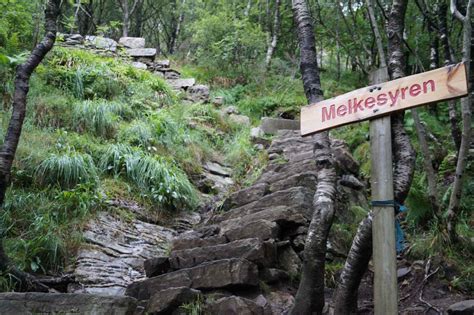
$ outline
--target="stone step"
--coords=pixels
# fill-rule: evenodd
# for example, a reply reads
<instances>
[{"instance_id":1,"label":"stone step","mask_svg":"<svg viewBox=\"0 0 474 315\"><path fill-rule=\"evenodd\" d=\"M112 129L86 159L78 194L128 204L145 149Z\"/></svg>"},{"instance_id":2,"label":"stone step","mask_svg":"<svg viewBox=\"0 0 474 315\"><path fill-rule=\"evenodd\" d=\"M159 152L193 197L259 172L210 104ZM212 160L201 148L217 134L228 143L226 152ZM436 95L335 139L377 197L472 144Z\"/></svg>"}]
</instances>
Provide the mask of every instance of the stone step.
<instances>
[{"instance_id":1,"label":"stone step","mask_svg":"<svg viewBox=\"0 0 474 315\"><path fill-rule=\"evenodd\" d=\"M180 306L184 304L193 302L200 296L201 292L197 290L185 287L180 287L176 288L171 288L159 291L152 295L146 306L145 310L145 314L153 315L158 314L170 314L176 309Z\"/></svg>"},{"instance_id":2,"label":"stone step","mask_svg":"<svg viewBox=\"0 0 474 315\"><path fill-rule=\"evenodd\" d=\"M222 234L230 241L233 241L241 239L249 238L253 237L263 241L270 239L276 239L279 237L280 229L278 225L274 222L262 219L250 222L244 225L226 231Z\"/></svg>"},{"instance_id":3,"label":"stone step","mask_svg":"<svg viewBox=\"0 0 474 315\"><path fill-rule=\"evenodd\" d=\"M239 258L248 260L262 266L270 266L275 263L276 257L276 249L274 241L263 242L257 238L249 238L247 239L238 240L228 243L219 245L209 246L183 250L175 250L171 252L170 259L170 264L173 269L180 269L193 267L205 262L233 258Z\"/></svg>"},{"instance_id":4,"label":"stone step","mask_svg":"<svg viewBox=\"0 0 474 315\"><path fill-rule=\"evenodd\" d=\"M156 56L157 50L154 48L133 48L131 49L127 49L126 51L131 57L138 58L144 57L145 58L153 58Z\"/></svg>"},{"instance_id":5,"label":"stone step","mask_svg":"<svg viewBox=\"0 0 474 315\"><path fill-rule=\"evenodd\" d=\"M224 297L211 302L205 306L205 314L210 314L243 315L264 315L264 308L253 301L248 299L236 296L231 296L229 297Z\"/></svg>"},{"instance_id":6,"label":"stone step","mask_svg":"<svg viewBox=\"0 0 474 315\"><path fill-rule=\"evenodd\" d=\"M158 256L160 257L156 257L148 259L144 261L144 267L146 276L149 278L161 275L171 271L171 265L170 267L169 257L165 256Z\"/></svg>"},{"instance_id":7,"label":"stone step","mask_svg":"<svg viewBox=\"0 0 474 315\"><path fill-rule=\"evenodd\" d=\"M195 236L188 238L178 238L172 241L171 247L173 251L176 250L183 250L190 249L198 247L204 247L227 243L228 239L224 236L218 235L219 236L214 236L203 238L199 236Z\"/></svg>"},{"instance_id":8,"label":"stone step","mask_svg":"<svg viewBox=\"0 0 474 315\"><path fill-rule=\"evenodd\" d=\"M86 294L54 293L35 293L0 293L0 314L83 314L87 315L104 314L130 315L134 313L137 302L134 298L121 296L109 296Z\"/></svg>"},{"instance_id":9,"label":"stone step","mask_svg":"<svg viewBox=\"0 0 474 315\"><path fill-rule=\"evenodd\" d=\"M186 90L190 87L194 85L195 85L196 81L194 78L190 78L188 79L173 79L167 80L167 83L175 90Z\"/></svg>"},{"instance_id":10,"label":"stone step","mask_svg":"<svg viewBox=\"0 0 474 315\"><path fill-rule=\"evenodd\" d=\"M230 231L237 229L258 220L266 220L277 223L281 226L297 226L307 224L308 220L304 214L306 211L310 212L312 209L305 206L303 208L300 204L300 207L290 206L278 206L270 208L238 218L231 219L221 222L221 235L224 235Z\"/></svg>"},{"instance_id":11,"label":"stone step","mask_svg":"<svg viewBox=\"0 0 474 315\"><path fill-rule=\"evenodd\" d=\"M257 265L244 259L225 259L201 264L193 268L183 269L173 272L134 283L127 288L126 295L133 297L139 300L147 300L155 293L173 287L186 287L196 289L205 289L205 290L226 288L250 286L258 286L258 270Z\"/></svg>"},{"instance_id":12,"label":"stone step","mask_svg":"<svg viewBox=\"0 0 474 315\"><path fill-rule=\"evenodd\" d=\"M313 152L315 143L302 140L298 140L294 141L290 141L286 142L286 141L280 144L278 142L277 144L273 143L272 144L268 150L268 154L276 153L279 154L300 153L309 152Z\"/></svg>"},{"instance_id":13,"label":"stone step","mask_svg":"<svg viewBox=\"0 0 474 315\"><path fill-rule=\"evenodd\" d=\"M126 48L133 49L140 49L145 48L145 38L137 37L121 37L119 40L119 44L120 44Z\"/></svg>"},{"instance_id":14,"label":"stone step","mask_svg":"<svg viewBox=\"0 0 474 315\"><path fill-rule=\"evenodd\" d=\"M266 169L262 175L257 181L256 183L267 183L271 184L288 178L294 175L301 174L309 172L317 172L317 166L315 160L311 158L312 159L302 160L297 162L291 163L275 164L271 165Z\"/></svg>"},{"instance_id":15,"label":"stone step","mask_svg":"<svg viewBox=\"0 0 474 315\"><path fill-rule=\"evenodd\" d=\"M245 205L238 208L235 208L225 213L215 217L212 221L219 222L231 219L238 218L270 208L278 206L289 206L300 209L301 208L311 208L314 192L307 188L299 186L301 187L294 187L267 195L254 202Z\"/></svg>"},{"instance_id":16,"label":"stone step","mask_svg":"<svg viewBox=\"0 0 474 315\"><path fill-rule=\"evenodd\" d=\"M266 183L259 183L250 187L240 190L230 195L224 202L221 208L223 211L227 211L233 208L239 207L253 202L258 200L270 192L268 188L270 186Z\"/></svg>"},{"instance_id":17,"label":"stone step","mask_svg":"<svg viewBox=\"0 0 474 315\"><path fill-rule=\"evenodd\" d=\"M293 175L288 177L272 183L269 187L269 191L273 193L274 192L285 190L298 186L307 188L313 195L316 188L317 182L317 171L309 171L307 172Z\"/></svg>"},{"instance_id":18,"label":"stone step","mask_svg":"<svg viewBox=\"0 0 474 315\"><path fill-rule=\"evenodd\" d=\"M263 117L262 120L261 125L261 129L267 134L276 134L280 130L299 130L300 126L300 122L298 121L287 119L283 119L275 118Z\"/></svg>"}]
</instances>

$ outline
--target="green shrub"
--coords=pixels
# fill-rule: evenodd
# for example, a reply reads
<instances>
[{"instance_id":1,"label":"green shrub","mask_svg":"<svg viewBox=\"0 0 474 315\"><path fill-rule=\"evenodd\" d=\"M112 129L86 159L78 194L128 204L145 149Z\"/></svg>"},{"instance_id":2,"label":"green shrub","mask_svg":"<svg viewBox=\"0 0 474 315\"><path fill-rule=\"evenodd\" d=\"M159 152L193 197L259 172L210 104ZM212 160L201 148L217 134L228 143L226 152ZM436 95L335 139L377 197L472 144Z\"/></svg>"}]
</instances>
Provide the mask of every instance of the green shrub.
<instances>
[{"instance_id":1,"label":"green shrub","mask_svg":"<svg viewBox=\"0 0 474 315\"><path fill-rule=\"evenodd\" d=\"M41 185L58 185L64 188L71 188L82 183L93 183L97 181L97 172L96 167L90 155L78 153L78 152L71 151L69 152L53 154L39 165L36 171L35 175L37 182Z\"/></svg>"},{"instance_id":2,"label":"green shrub","mask_svg":"<svg viewBox=\"0 0 474 315\"><path fill-rule=\"evenodd\" d=\"M203 17L192 25L193 34L192 41L196 48L196 60L199 64L224 71L231 76L248 76L250 71L254 71L258 61L262 60L266 46L266 37L260 26L246 19L242 20L234 18L230 13L222 10L216 14L205 13Z\"/></svg>"},{"instance_id":3,"label":"green shrub","mask_svg":"<svg viewBox=\"0 0 474 315\"><path fill-rule=\"evenodd\" d=\"M62 89L70 93L77 98L82 99L91 99L100 98L110 100L123 96L126 97L137 95L139 98L143 92L147 96L154 99L162 105L170 105L174 100L174 94L163 79L147 71L139 70L114 58L103 57L84 50L69 48L55 47L47 59L47 65L39 67L37 71L44 80L49 84Z\"/></svg>"}]
</instances>

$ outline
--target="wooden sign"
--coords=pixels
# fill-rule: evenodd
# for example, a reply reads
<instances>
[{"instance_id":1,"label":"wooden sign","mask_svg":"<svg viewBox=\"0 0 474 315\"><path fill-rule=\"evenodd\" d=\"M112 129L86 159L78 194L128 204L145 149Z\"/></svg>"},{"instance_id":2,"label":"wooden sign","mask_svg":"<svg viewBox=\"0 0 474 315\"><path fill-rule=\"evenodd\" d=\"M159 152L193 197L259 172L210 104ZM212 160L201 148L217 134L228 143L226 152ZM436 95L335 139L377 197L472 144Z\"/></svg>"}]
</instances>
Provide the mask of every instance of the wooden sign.
<instances>
[{"instance_id":1,"label":"wooden sign","mask_svg":"<svg viewBox=\"0 0 474 315\"><path fill-rule=\"evenodd\" d=\"M301 132L303 136L340 126L373 118L394 112L438 101L465 96L468 92L466 71L464 63L454 65L418 74L360 89L301 108Z\"/></svg>"}]
</instances>

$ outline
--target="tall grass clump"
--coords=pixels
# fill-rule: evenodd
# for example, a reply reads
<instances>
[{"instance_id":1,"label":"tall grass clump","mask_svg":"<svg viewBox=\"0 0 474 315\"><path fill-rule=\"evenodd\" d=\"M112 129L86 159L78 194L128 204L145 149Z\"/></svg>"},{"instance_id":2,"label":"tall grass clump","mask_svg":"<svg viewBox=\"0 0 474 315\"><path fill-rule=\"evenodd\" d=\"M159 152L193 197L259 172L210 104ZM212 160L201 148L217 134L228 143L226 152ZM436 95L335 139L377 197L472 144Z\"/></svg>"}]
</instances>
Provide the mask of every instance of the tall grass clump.
<instances>
[{"instance_id":1,"label":"tall grass clump","mask_svg":"<svg viewBox=\"0 0 474 315\"><path fill-rule=\"evenodd\" d=\"M185 208L192 209L197 205L197 196L194 188L187 177L185 173L171 162L163 158L158 158L148 155L143 155L138 153L139 152L126 156L125 163L126 174L128 178L142 190L147 191L152 200L162 205L166 208L171 209Z\"/></svg>"},{"instance_id":2,"label":"tall grass clump","mask_svg":"<svg viewBox=\"0 0 474 315\"><path fill-rule=\"evenodd\" d=\"M184 172L170 160L146 154L142 151L124 144L112 144L107 146L100 157L99 168L106 173L123 176L140 190L142 196L148 197L154 202L169 210L180 208L193 209L197 204L198 200L196 192L193 186Z\"/></svg>"},{"instance_id":3,"label":"tall grass clump","mask_svg":"<svg viewBox=\"0 0 474 315\"><path fill-rule=\"evenodd\" d=\"M134 149L130 146L123 144L120 143L116 144L112 144L107 146L100 156L99 167L102 172L109 173L116 175L120 174L124 170L125 162L126 158L134 154Z\"/></svg>"},{"instance_id":4,"label":"tall grass clump","mask_svg":"<svg viewBox=\"0 0 474 315\"><path fill-rule=\"evenodd\" d=\"M120 117L119 115L125 111L124 106L120 103L111 103L103 101L86 101L79 103L75 106L73 114L74 123L75 127L78 132L85 132L89 131L98 136L106 138L111 138L115 133L116 124Z\"/></svg>"},{"instance_id":5,"label":"tall grass clump","mask_svg":"<svg viewBox=\"0 0 474 315\"><path fill-rule=\"evenodd\" d=\"M95 187L84 184L69 190L59 190L54 188L40 191L36 191L14 188L7 191L2 213L0 215L0 230L8 256L12 258L18 268L22 270L36 272L52 272L56 273L72 262L74 250L81 241L81 227L83 222L90 218L90 213L102 206L102 197Z\"/></svg>"},{"instance_id":6,"label":"tall grass clump","mask_svg":"<svg viewBox=\"0 0 474 315\"><path fill-rule=\"evenodd\" d=\"M239 132L228 142L224 146L226 161L229 165L233 165L234 174L233 175L237 182L245 180L244 184L251 184L261 173L267 162L267 155L264 151L260 151L255 148L250 138L250 130L244 129ZM253 176L248 177L249 173Z\"/></svg>"},{"instance_id":7,"label":"tall grass clump","mask_svg":"<svg viewBox=\"0 0 474 315\"><path fill-rule=\"evenodd\" d=\"M36 181L41 185L58 185L64 189L73 187L82 183L95 183L97 180L97 169L90 155L78 153L78 152L71 151L69 152L52 154L37 167L35 174Z\"/></svg>"},{"instance_id":8,"label":"tall grass clump","mask_svg":"<svg viewBox=\"0 0 474 315\"><path fill-rule=\"evenodd\" d=\"M125 142L131 144L129 145L138 146L147 149L154 144L155 140L155 135L150 124L139 120L133 121L127 126L120 131L118 137L121 142Z\"/></svg>"}]
</instances>

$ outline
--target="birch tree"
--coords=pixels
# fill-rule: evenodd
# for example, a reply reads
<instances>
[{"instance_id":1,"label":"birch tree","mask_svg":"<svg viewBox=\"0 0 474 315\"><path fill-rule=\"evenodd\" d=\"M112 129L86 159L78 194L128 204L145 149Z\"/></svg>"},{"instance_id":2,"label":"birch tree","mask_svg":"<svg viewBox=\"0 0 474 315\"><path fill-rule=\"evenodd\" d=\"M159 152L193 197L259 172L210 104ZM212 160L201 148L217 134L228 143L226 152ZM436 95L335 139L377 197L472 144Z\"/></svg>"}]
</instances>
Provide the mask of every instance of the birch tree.
<instances>
[{"instance_id":1,"label":"birch tree","mask_svg":"<svg viewBox=\"0 0 474 315\"><path fill-rule=\"evenodd\" d=\"M54 45L56 37L57 25L57 19L59 15L61 0L49 0L46 6L45 13L45 29L46 33L42 40L33 50L24 63L19 65L16 70L16 75L14 83L14 94L13 99L12 112L7 131L5 135L4 141L0 148L0 205L3 205L6 192L11 182L11 172L13 163L21 135L26 112L27 95L29 90L29 81L31 76L34 71ZM11 273L20 283L20 289L28 289L33 288L36 290L44 289L34 278L17 269L9 259L4 250L3 243L3 239L0 239L0 273Z\"/></svg>"},{"instance_id":2,"label":"birch tree","mask_svg":"<svg viewBox=\"0 0 474 315\"><path fill-rule=\"evenodd\" d=\"M131 25L131 17L135 12L136 11L138 6L142 5L142 0L133 0L130 4L129 0L119 0L119 6L122 12L122 19L123 23L122 27L123 33L122 32L123 37L127 37L128 36Z\"/></svg>"},{"instance_id":3,"label":"birch tree","mask_svg":"<svg viewBox=\"0 0 474 315\"><path fill-rule=\"evenodd\" d=\"M275 4L274 21L273 30L270 43L269 43L266 56L265 63L266 69L268 69L270 65L272 57L277 45L279 32L280 28L280 8L281 0L275 0Z\"/></svg>"},{"instance_id":4,"label":"birch tree","mask_svg":"<svg viewBox=\"0 0 474 315\"><path fill-rule=\"evenodd\" d=\"M334 217L334 207L336 175L330 150L329 132L322 132L315 135L315 159L318 166L318 182L313 202L313 213L305 244L301 279L295 299L295 304L289 313L293 315L302 314L322 314L324 303L324 273L327 239ZM303 81L304 89L308 103L314 103L323 99L323 94L321 88L313 24L305 0L293 0L292 5L300 49L300 69Z\"/></svg>"},{"instance_id":5,"label":"birch tree","mask_svg":"<svg viewBox=\"0 0 474 315\"><path fill-rule=\"evenodd\" d=\"M372 252L372 212L370 212L366 219L361 222L353 242L339 280L339 284L334 297L336 314L350 314L357 309L358 288L368 266ZM414 171L415 155L408 136L403 126L403 114L394 114L392 118L392 131L394 159L394 190L395 200L399 203L403 203L408 195ZM405 63L402 49L404 21L407 5L407 0L394 0L388 19L387 33L389 42L389 61L388 66L391 71L392 79L403 77ZM370 17L382 67L386 66L386 60L380 34L375 22L374 6L372 0L367 0Z\"/></svg>"},{"instance_id":6,"label":"birch tree","mask_svg":"<svg viewBox=\"0 0 474 315\"><path fill-rule=\"evenodd\" d=\"M455 0L451 0L451 12L455 18L459 20L463 25L462 60L466 65L468 75L470 91L469 95L461 99L462 120L463 124L461 140L459 149L454 181L450 198L447 215L447 228L450 241L455 243L457 240L456 226L460 207L460 202L462 194L462 187L464 180L464 172L466 168L467 160L469 153L469 149L471 142L471 126L472 122L471 113L472 100L474 99L472 89L474 82L473 72L471 68L471 45L473 40L472 33L472 20L471 13L474 0L469 0L466 9L465 15L461 14L456 5Z\"/></svg>"}]
</instances>

